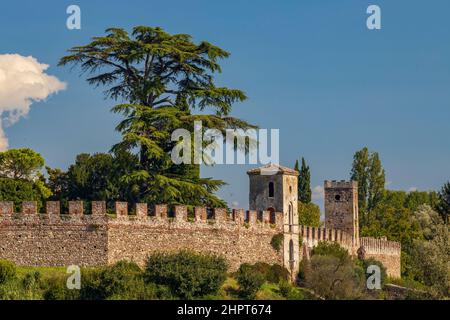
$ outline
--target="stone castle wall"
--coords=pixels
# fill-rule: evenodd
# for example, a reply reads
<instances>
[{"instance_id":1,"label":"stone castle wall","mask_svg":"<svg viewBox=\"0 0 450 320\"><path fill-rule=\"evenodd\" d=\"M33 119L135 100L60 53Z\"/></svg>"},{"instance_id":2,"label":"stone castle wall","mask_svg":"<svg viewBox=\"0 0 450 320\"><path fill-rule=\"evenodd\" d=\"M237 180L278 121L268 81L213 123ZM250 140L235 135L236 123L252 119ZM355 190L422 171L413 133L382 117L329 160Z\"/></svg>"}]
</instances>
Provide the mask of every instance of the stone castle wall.
<instances>
[{"instance_id":1,"label":"stone castle wall","mask_svg":"<svg viewBox=\"0 0 450 320\"><path fill-rule=\"evenodd\" d=\"M401 277L401 244L397 242L391 241L384 239L380 239L365 237L360 238L361 247L363 247L365 254L365 258L373 258L383 263L387 270L387 273L390 277L399 278Z\"/></svg>"},{"instance_id":2,"label":"stone castle wall","mask_svg":"<svg viewBox=\"0 0 450 320\"><path fill-rule=\"evenodd\" d=\"M320 242L323 241L337 242L343 247L347 249L351 255L356 256L358 253L358 249L364 248L364 254L365 258L373 258L383 263L387 270L388 276L395 278L401 278L401 247L400 243L383 239L369 238L371 237L356 238L349 234L341 230L325 228L302 226L300 226L300 236L302 239L302 245L309 251Z\"/></svg>"},{"instance_id":3,"label":"stone castle wall","mask_svg":"<svg viewBox=\"0 0 450 320\"><path fill-rule=\"evenodd\" d=\"M38 213L36 202L24 202L20 213L13 212L13 202L0 202L0 259L7 259L24 266L67 266L71 265L96 266L111 264L123 259L131 260L143 266L149 254L159 251L178 251L184 249L220 255L226 258L232 272L241 264L261 262L284 265L289 261L289 241L294 239L295 253L299 260L304 250L298 249L298 238L302 239L303 248L310 250L321 241L332 241L337 242L355 256L359 248L364 247L365 258L372 257L380 261L386 266L388 274L393 277L400 277L400 244L383 239L365 238L356 238L341 230L303 226L286 226L282 213L235 210L230 215L225 209L214 209L209 211L202 207L195 207L193 217L188 218L187 208L183 206L175 206L171 215L167 205L158 205L150 210L146 204L137 204L131 216L128 211L128 203L116 202L114 215L107 214L105 202L92 202L91 214L84 214L84 204L80 201L70 201L68 214L61 214L59 202L46 202L46 213ZM271 242L274 236L283 232L285 236L284 247L277 251L272 247Z\"/></svg>"},{"instance_id":4,"label":"stone castle wall","mask_svg":"<svg viewBox=\"0 0 450 320\"><path fill-rule=\"evenodd\" d=\"M275 251L270 243L275 235L283 232L283 214L276 213L236 210L230 215L223 209L215 209L208 213L206 208L194 208L194 219L188 219L187 209L183 206L175 206L172 218L168 216L168 206L158 204L150 213L146 204L137 204L133 215L128 215L128 203L116 202L115 216L107 215L105 202L92 202L92 213L87 215L83 213L84 204L80 201L71 201L68 214L61 214L59 202L48 202L44 214L37 213L36 202L24 202L20 213L13 213L13 202L0 202L0 259L8 259L20 265L31 266L67 266L71 265L94 266L110 264L123 259L131 260L143 266L149 253L160 251L176 251L185 249L222 255L229 263L230 271L234 271L243 263L254 263L261 261L283 265L284 250Z\"/></svg>"},{"instance_id":5,"label":"stone castle wall","mask_svg":"<svg viewBox=\"0 0 450 320\"><path fill-rule=\"evenodd\" d=\"M82 206L77 203L70 203L70 215L59 215L59 205L53 202L47 203L47 214L38 214L35 202L24 202L21 213L13 213L13 204L9 202L0 202L0 258L13 261L19 265L30 266L67 266L74 264L85 266L95 266L107 263L107 228L106 217L94 214L87 216L82 214Z\"/></svg>"}]
</instances>

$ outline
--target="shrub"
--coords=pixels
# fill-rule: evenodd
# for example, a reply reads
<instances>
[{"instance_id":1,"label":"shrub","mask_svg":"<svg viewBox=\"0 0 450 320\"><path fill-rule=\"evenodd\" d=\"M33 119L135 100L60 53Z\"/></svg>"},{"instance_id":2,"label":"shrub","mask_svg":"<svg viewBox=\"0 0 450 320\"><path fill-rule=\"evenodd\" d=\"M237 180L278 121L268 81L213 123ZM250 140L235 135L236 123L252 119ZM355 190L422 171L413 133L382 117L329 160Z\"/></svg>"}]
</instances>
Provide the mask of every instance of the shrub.
<instances>
[{"instance_id":1,"label":"shrub","mask_svg":"<svg viewBox=\"0 0 450 320\"><path fill-rule=\"evenodd\" d=\"M152 284L146 284L144 280L144 273L135 263L126 261L118 261L115 265L106 267L99 269L84 270L82 274L82 286L80 294L80 298L86 300L93 300L97 299L106 300L134 300L155 299L161 296L168 297L160 287Z\"/></svg>"},{"instance_id":2,"label":"shrub","mask_svg":"<svg viewBox=\"0 0 450 320\"><path fill-rule=\"evenodd\" d=\"M265 280L266 281L277 285L280 281L284 281L288 280L290 275L288 270L282 266L275 264L271 265L267 263L262 262L258 262L252 265L246 263L246 268L251 269L254 273L258 273L262 275Z\"/></svg>"},{"instance_id":3,"label":"shrub","mask_svg":"<svg viewBox=\"0 0 450 320\"><path fill-rule=\"evenodd\" d=\"M377 265L380 269L381 275L380 273L381 279L381 287L383 288L387 280L387 274L385 266L379 261L374 259L375 258L369 258L361 261L360 259L360 264L365 274L366 279L366 281L371 274L368 274L367 271L368 267L372 265Z\"/></svg>"},{"instance_id":4,"label":"shrub","mask_svg":"<svg viewBox=\"0 0 450 320\"><path fill-rule=\"evenodd\" d=\"M40 286L41 282L41 273L38 271L34 271L36 272L28 273L26 274L22 280L22 285L25 290L32 291L36 288Z\"/></svg>"},{"instance_id":5,"label":"shrub","mask_svg":"<svg viewBox=\"0 0 450 320\"><path fill-rule=\"evenodd\" d=\"M67 280L65 276L54 276L47 279L43 285L44 289L43 298L46 300L78 300L80 297L80 291L75 289L71 290L67 288Z\"/></svg>"},{"instance_id":6,"label":"shrub","mask_svg":"<svg viewBox=\"0 0 450 320\"><path fill-rule=\"evenodd\" d=\"M142 270L134 262L120 261L114 265L106 268L100 273L98 289L100 293L105 299L118 295L126 295L132 297L137 291L141 291L144 284L142 275Z\"/></svg>"},{"instance_id":7,"label":"shrub","mask_svg":"<svg viewBox=\"0 0 450 320\"><path fill-rule=\"evenodd\" d=\"M305 258L301 260L299 266L299 272L297 277L299 285L304 285L305 283L305 276L309 267L310 262L306 259Z\"/></svg>"},{"instance_id":8,"label":"shrub","mask_svg":"<svg viewBox=\"0 0 450 320\"><path fill-rule=\"evenodd\" d=\"M312 289L318 295L326 299L352 299L359 298L362 296L364 285L364 274L362 268L356 266L354 262L350 259L343 261L332 255L316 255L311 256L310 266L305 271L305 280L306 286Z\"/></svg>"},{"instance_id":9,"label":"shrub","mask_svg":"<svg viewBox=\"0 0 450 320\"><path fill-rule=\"evenodd\" d=\"M271 240L271 244L272 248L278 252L279 252L283 243L284 235L281 233L274 235Z\"/></svg>"},{"instance_id":10,"label":"shrub","mask_svg":"<svg viewBox=\"0 0 450 320\"><path fill-rule=\"evenodd\" d=\"M85 300L98 300L105 299L105 293L100 289L101 283L101 274L104 269L82 269L81 275L82 283L81 281L80 299Z\"/></svg>"},{"instance_id":11,"label":"shrub","mask_svg":"<svg viewBox=\"0 0 450 320\"><path fill-rule=\"evenodd\" d=\"M20 282L15 279L14 280L6 282L7 283L0 284L0 300L21 300L25 298L23 290L21 286Z\"/></svg>"},{"instance_id":12,"label":"shrub","mask_svg":"<svg viewBox=\"0 0 450 320\"><path fill-rule=\"evenodd\" d=\"M268 271L266 275L266 280L269 282L274 283L278 283L281 281L285 281L289 279L290 278L290 274L288 270L282 266L277 264L273 264Z\"/></svg>"},{"instance_id":13,"label":"shrub","mask_svg":"<svg viewBox=\"0 0 450 320\"><path fill-rule=\"evenodd\" d=\"M319 242L319 244L315 247L314 247L312 251L312 255L332 256L336 258L340 261L343 262L350 259L350 255L349 255L347 250L339 245L338 243L334 242Z\"/></svg>"},{"instance_id":14,"label":"shrub","mask_svg":"<svg viewBox=\"0 0 450 320\"><path fill-rule=\"evenodd\" d=\"M264 275L258 272L254 272L254 268L250 265L246 264L242 264L238 270L236 278L240 288L240 296L246 299L254 299L258 291L264 283L265 281Z\"/></svg>"},{"instance_id":15,"label":"shrub","mask_svg":"<svg viewBox=\"0 0 450 320\"><path fill-rule=\"evenodd\" d=\"M5 260L0 260L0 284L3 284L15 278L16 276L16 268L15 264L9 261Z\"/></svg>"},{"instance_id":16,"label":"shrub","mask_svg":"<svg viewBox=\"0 0 450 320\"><path fill-rule=\"evenodd\" d=\"M279 285L279 289L280 293L283 297L288 298L290 295L292 291L292 285L287 281L280 281Z\"/></svg>"},{"instance_id":17,"label":"shrub","mask_svg":"<svg viewBox=\"0 0 450 320\"><path fill-rule=\"evenodd\" d=\"M207 295L216 294L226 278L227 265L223 258L211 255L194 253L189 251L182 251L178 253L155 253L148 258L146 273L146 281L169 286L173 294L181 298L190 299Z\"/></svg>"}]
</instances>

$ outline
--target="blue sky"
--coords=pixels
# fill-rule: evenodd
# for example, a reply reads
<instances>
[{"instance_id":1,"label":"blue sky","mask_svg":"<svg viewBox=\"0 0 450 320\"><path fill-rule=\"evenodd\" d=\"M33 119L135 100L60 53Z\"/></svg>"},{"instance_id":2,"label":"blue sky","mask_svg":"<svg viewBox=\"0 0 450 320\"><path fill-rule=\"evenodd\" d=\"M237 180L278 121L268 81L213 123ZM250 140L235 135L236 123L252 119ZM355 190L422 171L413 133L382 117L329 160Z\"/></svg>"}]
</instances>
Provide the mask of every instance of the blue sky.
<instances>
[{"instance_id":1,"label":"blue sky","mask_svg":"<svg viewBox=\"0 0 450 320\"><path fill-rule=\"evenodd\" d=\"M30 55L51 66L46 72L68 83L68 88L42 102L33 103L28 117L5 129L11 148L30 147L41 153L49 166L65 168L72 163L76 154L83 152L105 152L121 137L113 130L120 118L108 112L114 102L103 98L102 89L89 87L78 71L56 66L58 60L70 47L87 43L92 36L102 35L105 28L113 26L128 28L137 25L161 26L170 33L190 33L196 41L207 40L231 52L231 57L223 63L223 72L218 78L219 84L242 89L250 96L247 102L235 105L233 114L266 128L280 128L280 158L282 165L293 166L296 158L304 156L312 168L312 187L322 185L324 179L348 179L353 153L364 146L379 152L386 170L390 189L438 189L450 176L450 26L448 22L450 2L446 0L420 1L343 0L275 1L120 1L56 1L3 1L0 5L0 54L15 53L25 56ZM242 207L247 207L248 189L247 166L219 166L203 169L203 175L224 179L229 184L219 194L230 203L235 202ZM66 29L66 7L71 4L80 5L82 14L82 30ZM370 31L366 26L368 4L378 4L382 11L382 30Z\"/></svg>"}]
</instances>

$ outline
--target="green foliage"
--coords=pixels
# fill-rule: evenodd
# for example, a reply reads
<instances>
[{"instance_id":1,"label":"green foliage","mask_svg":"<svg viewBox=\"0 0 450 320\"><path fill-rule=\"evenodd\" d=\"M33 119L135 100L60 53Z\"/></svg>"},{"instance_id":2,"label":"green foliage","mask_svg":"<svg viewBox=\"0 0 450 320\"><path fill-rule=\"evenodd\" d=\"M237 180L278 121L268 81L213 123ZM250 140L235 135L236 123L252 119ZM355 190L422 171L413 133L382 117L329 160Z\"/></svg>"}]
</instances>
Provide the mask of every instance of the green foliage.
<instances>
[{"instance_id":1,"label":"green foliage","mask_svg":"<svg viewBox=\"0 0 450 320\"><path fill-rule=\"evenodd\" d=\"M120 261L112 266L104 269L99 275L98 290L102 299L109 299L115 297L122 297L126 296L128 298L139 298L138 296L134 296L136 293L144 291L142 288L144 285L142 270L134 263L125 261Z\"/></svg>"},{"instance_id":2,"label":"green foliage","mask_svg":"<svg viewBox=\"0 0 450 320\"><path fill-rule=\"evenodd\" d=\"M352 168L351 171L351 180L358 181L358 199L360 218L360 227L364 226L363 225L363 217L366 212L367 208L368 180L368 169L370 165L369 157L370 157L368 148L366 147L354 153Z\"/></svg>"},{"instance_id":3,"label":"green foliage","mask_svg":"<svg viewBox=\"0 0 450 320\"><path fill-rule=\"evenodd\" d=\"M81 291L77 290L68 290L66 283L66 277L56 276L56 275L47 279L43 286L43 300L76 300L80 299L79 292Z\"/></svg>"},{"instance_id":4,"label":"green foliage","mask_svg":"<svg viewBox=\"0 0 450 320\"><path fill-rule=\"evenodd\" d=\"M46 193L43 186L40 181L34 182L23 180L16 180L8 178L0 178L0 201L10 201L14 202L16 211L20 211L22 202L27 201L36 201L39 210L42 206L44 201L49 193Z\"/></svg>"},{"instance_id":5,"label":"green foliage","mask_svg":"<svg viewBox=\"0 0 450 320\"><path fill-rule=\"evenodd\" d=\"M429 239L425 240L414 240L410 254L411 256L411 263L413 267L415 279L420 281L429 287L432 294L438 298L446 297L450 297L450 265L449 261L450 251L450 232L448 226L439 219L438 222L434 221L429 222L430 226L426 226L423 230L433 230L432 233L427 233Z\"/></svg>"},{"instance_id":6,"label":"green foliage","mask_svg":"<svg viewBox=\"0 0 450 320\"><path fill-rule=\"evenodd\" d=\"M298 209L299 225L317 227L321 226L320 225L320 207L314 203L310 203L306 204L299 201L298 204Z\"/></svg>"},{"instance_id":7,"label":"green foliage","mask_svg":"<svg viewBox=\"0 0 450 320\"><path fill-rule=\"evenodd\" d=\"M44 164L44 160L41 155L30 149L12 149L4 152L0 152L0 201L13 201L16 206L16 210L20 210L20 206L23 201L38 201L38 208L42 207L42 202L51 195L51 191L45 186L45 180L40 171Z\"/></svg>"},{"instance_id":8,"label":"green foliage","mask_svg":"<svg viewBox=\"0 0 450 320\"><path fill-rule=\"evenodd\" d=\"M9 261L5 260L0 260L0 284L3 284L15 278L17 273L15 264Z\"/></svg>"},{"instance_id":9,"label":"green foliage","mask_svg":"<svg viewBox=\"0 0 450 320\"><path fill-rule=\"evenodd\" d=\"M352 259L347 250L343 248L338 244L334 242L320 242L312 251L311 261L302 261L299 274L300 282L325 299L356 299L363 297L365 275L364 270L361 266L361 263L357 263Z\"/></svg>"},{"instance_id":10,"label":"green foliage","mask_svg":"<svg viewBox=\"0 0 450 320\"><path fill-rule=\"evenodd\" d=\"M121 200L133 203L138 201L139 197L133 184L128 184L122 180L123 176L132 172L137 167L138 157L126 152L118 152L109 154L101 153L91 155L87 154L79 154L76 158L75 163L69 167L68 171L64 172L58 169L47 168L49 185L54 195L52 199L65 201L73 199L81 199L89 201L101 200L113 202Z\"/></svg>"},{"instance_id":11,"label":"green foliage","mask_svg":"<svg viewBox=\"0 0 450 320\"><path fill-rule=\"evenodd\" d=\"M366 276L366 280L372 274L367 274L367 270L369 266L374 265L378 266L380 269L381 275L380 273L381 281L381 287L383 288L386 283L388 279L386 267L379 261L373 258L366 258L368 259L360 260L358 261L360 265Z\"/></svg>"},{"instance_id":12,"label":"green foliage","mask_svg":"<svg viewBox=\"0 0 450 320\"><path fill-rule=\"evenodd\" d=\"M416 211L421 206L425 204L429 205L432 209L437 207L439 202L439 198L438 193L433 191L429 192L417 191L412 191L405 194L404 206L412 211Z\"/></svg>"},{"instance_id":13,"label":"green foliage","mask_svg":"<svg viewBox=\"0 0 450 320\"><path fill-rule=\"evenodd\" d=\"M38 176L39 176L39 171L44 165L44 160L40 154L32 150L27 148L21 149L13 149L2 152L0 152L0 177L5 178L17 179L26 180L32 180Z\"/></svg>"},{"instance_id":14,"label":"green foliage","mask_svg":"<svg viewBox=\"0 0 450 320\"><path fill-rule=\"evenodd\" d=\"M270 282L271 283L278 283L281 281L285 281L289 279L290 275L289 271L285 268L282 266L278 264L272 264L268 270L265 275L266 281Z\"/></svg>"},{"instance_id":15,"label":"green foliage","mask_svg":"<svg viewBox=\"0 0 450 320\"><path fill-rule=\"evenodd\" d=\"M382 166L379 154L375 152L370 153L367 147L355 152L351 173L351 179L358 182L358 197L360 217L360 228L366 225L367 216L373 208L375 208L380 202L385 190L385 172Z\"/></svg>"},{"instance_id":16,"label":"green foliage","mask_svg":"<svg viewBox=\"0 0 450 320\"><path fill-rule=\"evenodd\" d=\"M204 129L215 128L223 132L229 128L255 128L251 124L230 116L232 105L247 98L241 90L215 86L214 74L221 71L219 60L229 57L228 52L205 41L198 44L193 42L191 36L184 34L171 35L160 28L140 26L134 28L131 34L120 28L109 28L105 37L95 37L91 43L69 49L70 54L61 59L59 65L80 65L83 72L88 72L92 75L88 80L89 84L107 86L106 97L123 100L127 102L113 107L112 112L123 114L124 118L116 128L122 135L122 141L113 147L114 152L122 151L135 152L139 159L137 168L122 176L122 182L133 186L139 200L144 202L201 205L223 207L227 205L213 193L224 184L223 181L200 177L198 165L184 164L174 164L171 159L171 152L182 143L171 140L171 134L176 129L186 129L192 132L194 121L201 121ZM212 109L213 114L207 114L207 109ZM192 113L201 110L201 115Z\"/></svg>"},{"instance_id":17,"label":"green foliage","mask_svg":"<svg viewBox=\"0 0 450 320\"><path fill-rule=\"evenodd\" d=\"M298 159L295 165L295 170L299 172L298 183L298 200L303 203L307 204L311 203L312 192L311 189L311 182L310 184L311 177L309 165L308 167L305 160L302 156L302 162L301 169L299 169Z\"/></svg>"},{"instance_id":18,"label":"green foliage","mask_svg":"<svg viewBox=\"0 0 450 320\"><path fill-rule=\"evenodd\" d=\"M280 281L279 283L279 287L280 293L283 297L288 298L291 294L293 290L292 285L287 281Z\"/></svg>"},{"instance_id":19,"label":"green foliage","mask_svg":"<svg viewBox=\"0 0 450 320\"><path fill-rule=\"evenodd\" d=\"M385 236L392 240L401 242L402 246L401 260L402 270L402 277L411 281L418 281L428 286L431 295L438 297L448 296L449 285L448 244L448 226L444 225L444 220L433 209L437 202L436 192L420 192L386 191L380 203L373 210L366 226L361 229L361 235L379 237Z\"/></svg>"},{"instance_id":20,"label":"green foliage","mask_svg":"<svg viewBox=\"0 0 450 320\"><path fill-rule=\"evenodd\" d=\"M281 265L275 264L270 265L270 264L262 262L258 262L252 265L245 263L245 268L250 270L251 269L253 273L257 273L263 276L264 280L270 283L277 284L281 281L287 281L289 278L289 271Z\"/></svg>"},{"instance_id":21,"label":"green foliage","mask_svg":"<svg viewBox=\"0 0 450 320\"><path fill-rule=\"evenodd\" d=\"M207 295L216 294L226 278L227 265L223 258L210 255L200 254L187 251L182 251L178 253L157 253L153 254L148 258L147 267L145 273L147 281L170 286L173 294L181 298L190 299Z\"/></svg>"},{"instance_id":22,"label":"green foliage","mask_svg":"<svg viewBox=\"0 0 450 320\"><path fill-rule=\"evenodd\" d=\"M312 256L317 255L327 256L331 256L336 258L340 261L343 262L350 260L351 258L347 250L339 245L338 243L334 242L327 242L323 241L313 248L312 253L311 251Z\"/></svg>"},{"instance_id":23,"label":"green foliage","mask_svg":"<svg viewBox=\"0 0 450 320\"><path fill-rule=\"evenodd\" d=\"M437 209L442 218L447 225L449 223L450 211L450 182L447 182L442 188L439 194L439 202L437 206Z\"/></svg>"},{"instance_id":24,"label":"green foliage","mask_svg":"<svg viewBox=\"0 0 450 320\"><path fill-rule=\"evenodd\" d=\"M386 190L383 197L380 202L371 212L366 221L366 225L360 229L362 236L381 237L387 237L389 240L401 242L402 248L401 262L402 268L402 276L417 280L417 275L415 275L415 268L412 264L411 255L414 239L421 240L426 238L433 230L429 229L433 225L425 226L425 221L433 221L439 219L436 213L432 214L430 205L435 204L436 198L435 193L419 192L414 192L394 191Z\"/></svg>"},{"instance_id":25,"label":"green foliage","mask_svg":"<svg viewBox=\"0 0 450 320\"><path fill-rule=\"evenodd\" d=\"M283 244L284 237L283 233L279 233L275 235L274 235L271 240L270 245L271 243L272 248L278 252L280 251Z\"/></svg>"},{"instance_id":26,"label":"green foliage","mask_svg":"<svg viewBox=\"0 0 450 320\"><path fill-rule=\"evenodd\" d=\"M246 264L242 264L237 272L236 278L238 282L240 290L240 297L250 300L255 298L257 293L265 281L264 275L258 272L254 272L254 268L250 265Z\"/></svg>"}]
</instances>

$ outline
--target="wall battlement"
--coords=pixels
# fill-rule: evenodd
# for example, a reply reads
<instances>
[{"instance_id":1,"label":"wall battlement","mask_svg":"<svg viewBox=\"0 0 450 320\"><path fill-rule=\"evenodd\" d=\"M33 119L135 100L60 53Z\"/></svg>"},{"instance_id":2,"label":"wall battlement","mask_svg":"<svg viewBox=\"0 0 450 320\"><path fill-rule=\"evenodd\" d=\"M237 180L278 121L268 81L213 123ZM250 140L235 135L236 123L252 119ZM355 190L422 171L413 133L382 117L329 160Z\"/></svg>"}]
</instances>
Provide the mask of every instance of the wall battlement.
<instances>
[{"instance_id":1,"label":"wall battlement","mask_svg":"<svg viewBox=\"0 0 450 320\"><path fill-rule=\"evenodd\" d=\"M159 251L168 251L191 250L216 254L225 257L233 272L243 263L255 263L261 261L283 265L283 250L277 251L271 245L272 238L283 231L284 218L282 213L237 209L230 212L222 208L211 209L203 207L195 207L189 215L187 206L149 205L140 202L130 210L127 202L116 202L113 210L108 210L105 201L92 201L89 210L83 201L72 201L68 203L67 213L63 213L59 202L47 202L43 211L38 213L37 202L23 202L20 212L14 212L14 204L10 202L0 202L0 259L7 259L24 266L98 266L110 264L125 259L134 261L143 267L149 254Z\"/></svg>"},{"instance_id":2,"label":"wall battlement","mask_svg":"<svg viewBox=\"0 0 450 320\"><path fill-rule=\"evenodd\" d=\"M231 271L237 270L242 263L263 262L282 265L288 269L293 281L297 275L301 258L308 258L310 250L323 241L337 242L353 256L364 253L365 257L377 259L385 265L390 276L400 277L400 244L386 239L360 238L358 220L358 186L356 181L325 181L325 227L319 228L298 225L297 195L297 176L283 167L279 175L269 176L250 174L250 210L235 209L230 212L223 208L211 208L176 205L138 203L131 207L127 202L115 202L113 208L108 208L105 201L68 201L67 212L63 212L60 201L48 201L40 213L36 201L23 202L19 213L14 211L14 202L0 201L0 259L7 259L24 266L98 266L110 264L124 259L133 261L143 266L150 254L160 251L190 250L223 256L227 260ZM283 234L283 242L280 248L273 247L273 238Z\"/></svg>"},{"instance_id":3,"label":"wall battlement","mask_svg":"<svg viewBox=\"0 0 450 320\"><path fill-rule=\"evenodd\" d=\"M360 254L360 251L363 247L364 258L373 258L383 263L387 270L388 275L395 278L400 278L401 270L400 260L401 252L401 245L399 242L389 241L384 238L372 238L368 237L356 238L342 230L318 227L300 226L300 236L302 239L303 248L302 253L304 257L309 258L311 250L321 242L323 241L336 242L342 247L348 250L351 255L356 256Z\"/></svg>"},{"instance_id":4,"label":"wall battlement","mask_svg":"<svg viewBox=\"0 0 450 320\"><path fill-rule=\"evenodd\" d=\"M145 224L153 223L156 221L175 223L181 223L185 222L194 225L198 224L219 225L242 226L247 228L251 227L270 228L279 230L283 230L283 214L278 212L235 209L230 213L224 208L193 207L193 215L189 217L187 207L182 205L169 206L167 205L155 205L150 208L147 203L137 203L131 213L129 210L129 204L126 202L115 202L114 210L111 212L107 210L106 201L92 201L90 214L85 212L85 203L82 201L68 201L68 213L61 212L61 204L57 201L46 201L45 212L38 212L36 202L32 201L22 203L22 208L20 212L14 212L14 206L13 202L8 202L0 201L0 222L9 220L18 223L35 221L36 222L48 220L55 222L59 220L62 223L79 219L88 220L99 219L103 217L105 222L124 221L133 221Z\"/></svg>"},{"instance_id":5,"label":"wall battlement","mask_svg":"<svg viewBox=\"0 0 450 320\"><path fill-rule=\"evenodd\" d=\"M389 241L383 238L379 238L362 237L360 240L360 246L364 248L366 254L375 254L400 255L401 253L401 245L399 242Z\"/></svg>"},{"instance_id":6,"label":"wall battlement","mask_svg":"<svg viewBox=\"0 0 450 320\"><path fill-rule=\"evenodd\" d=\"M352 188L356 187L356 189L358 185L356 181L352 181L340 180L341 181L333 180L325 180L324 187L327 188Z\"/></svg>"},{"instance_id":7,"label":"wall battlement","mask_svg":"<svg viewBox=\"0 0 450 320\"><path fill-rule=\"evenodd\" d=\"M320 242L324 241L335 242L339 243L341 246L347 249L351 252L353 251L353 247L357 246L357 239L355 239L349 234L341 230L335 229L326 228L318 227L300 226L300 235L303 240L303 244L310 248L314 247Z\"/></svg>"}]
</instances>

